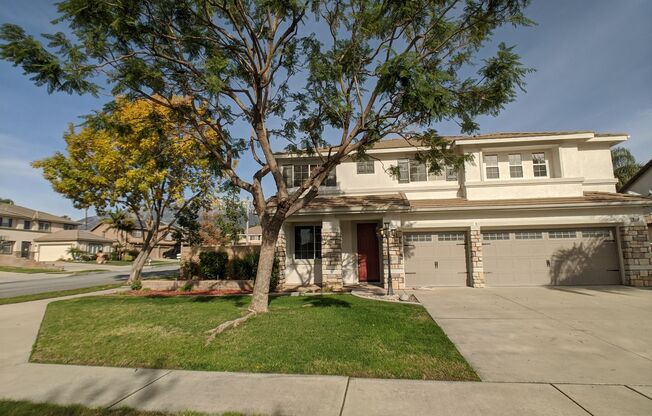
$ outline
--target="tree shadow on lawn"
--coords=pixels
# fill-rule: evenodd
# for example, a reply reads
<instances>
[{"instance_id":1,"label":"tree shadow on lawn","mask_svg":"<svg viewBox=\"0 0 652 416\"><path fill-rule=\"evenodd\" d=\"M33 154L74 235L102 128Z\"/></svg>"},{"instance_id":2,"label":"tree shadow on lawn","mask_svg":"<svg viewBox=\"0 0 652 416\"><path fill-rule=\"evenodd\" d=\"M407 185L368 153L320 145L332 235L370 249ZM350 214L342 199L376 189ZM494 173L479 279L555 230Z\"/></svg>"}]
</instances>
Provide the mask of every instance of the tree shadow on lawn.
<instances>
[{"instance_id":1,"label":"tree shadow on lawn","mask_svg":"<svg viewBox=\"0 0 652 416\"><path fill-rule=\"evenodd\" d=\"M305 306L309 305L313 307L332 307L347 308L351 308L351 303L347 301L335 298L330 297L318 296L309 296L311 297L306 297L302 300Z\"/></svg>"},{"instance_id":2,"label":"tree shadow on lawn","mask_svg":"<svg viewBox=\"0 0 652 416\"><path fill-rule=\"evenodd\" d=\"M202 303L215 302L217 301L234 303L232 304L236 307L242 307L247 306L250 302L251 296L245 296L235 295L233 296L195 296L190 299L191 302Z\"/></svg>"}]
</instances>

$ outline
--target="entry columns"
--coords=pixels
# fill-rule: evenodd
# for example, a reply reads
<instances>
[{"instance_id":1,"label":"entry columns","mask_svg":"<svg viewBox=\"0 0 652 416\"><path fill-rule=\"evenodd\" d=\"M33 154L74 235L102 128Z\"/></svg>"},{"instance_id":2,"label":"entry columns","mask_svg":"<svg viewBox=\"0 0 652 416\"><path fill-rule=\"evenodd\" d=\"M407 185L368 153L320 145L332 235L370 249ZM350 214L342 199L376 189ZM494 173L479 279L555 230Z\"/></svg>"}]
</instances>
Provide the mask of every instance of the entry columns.
<instances>
[{"instance_id":1,"label":"entry columns","mask_svg":"<svg viewBox=\"0 0 652 416\"><path fill-rule=\"evenodd\" d=\"M322 276L322 287L324 291L342 290L343 286L342 267L342 240L340 224L340 220L336 218L323 219L321 232Z\"/></svg>"},{"instance_id":2,"label":"entry columns","mask_svg":"<svg viewBox=\"0 0 652 416\"><path fill-rule=\"evenodd\" d=\"M470 283L473 288L481 288L485 286L485 279L483 267L482 237L480 227L476 225L471 225L469 233L469 262Z\"/></svg>"}]
</instances>

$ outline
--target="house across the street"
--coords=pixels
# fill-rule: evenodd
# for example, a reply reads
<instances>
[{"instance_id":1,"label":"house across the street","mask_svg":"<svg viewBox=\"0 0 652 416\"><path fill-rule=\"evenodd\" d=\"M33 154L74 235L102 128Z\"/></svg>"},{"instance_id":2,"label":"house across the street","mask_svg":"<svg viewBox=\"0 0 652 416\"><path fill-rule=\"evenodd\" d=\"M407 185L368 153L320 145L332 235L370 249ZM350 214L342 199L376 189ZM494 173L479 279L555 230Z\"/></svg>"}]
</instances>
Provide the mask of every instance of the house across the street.
<instances>
[{"instance_id":1,"label":"house across the street","mask_svg":"<svg viewBox=\"0 0 652 416\"><path fill-rule=\"evenodd\" d=\"M129 249L138 250L142 249L144 231L137 228L128 232L122 232L111 227L110 225L100 221L90 232L97 236L105 237L120 245L127 247ZM178 243L174 235L174 230L166 230L168 224L163 224L160 228L161 232L166 232L162 240L155 245L150 255L150 259L165 259L163 258L175 259L180 250Z\"/></svg>"},{"instance_id":2,"label":"house across the street","mask_svg":"<svg viewBox=\"0 0 652 416\"><path fill-rule=\"evenodd\" d=\"M39 246L37 239L43 237L57 234L58 232L76 230L80 224L67 218L12 204L0 203L0 262L4 264L11 264L16 263L16 259L39 260Z\"/></svg>"},{"instance_id":3,"label":"house across the street","mask_svg":"<svg viewBox=\"0 0 652 416\"><path fill-rule=\"evenodd\" d=\"M386 285L390 269L395 287L460 286L600 285L621 284L652 287L652 265L645 216L652 200L639 196L616 193L610 147L629 139L626 134L601 134L588 131L533 133L504 133L447 138L455 143L458 152L474 155L459 172L449 168L437 174L430 173L427 165L415 161L416 145L400 138L380 141L368 153L368 160L349 159L338 165L320 189L320 195L304 209L286 221L277 244L277 254L281 261L281 281L286 287L315 284L336 288L365 282ZM319 159L309 155L277 154L287 185L294 188L308 177ZM397 178L388 173L390 166L397 166L400 173Z\"/></svg>"},{"instance_id":4,"label":"house across the street","mask_svg":"<svg viewBox=\"0 0 652 416\"><path fill-rule=\"evenodd\" d=\"M36 238L34 242L38 244L38 248L36 260L41 261L47 261L68 260L72 259L71 248L76 248L91 254L108 253L112 250L113 240L99 236L85 230L73 229L75 230L62 230Z\"/></svg>"}]
</instances>

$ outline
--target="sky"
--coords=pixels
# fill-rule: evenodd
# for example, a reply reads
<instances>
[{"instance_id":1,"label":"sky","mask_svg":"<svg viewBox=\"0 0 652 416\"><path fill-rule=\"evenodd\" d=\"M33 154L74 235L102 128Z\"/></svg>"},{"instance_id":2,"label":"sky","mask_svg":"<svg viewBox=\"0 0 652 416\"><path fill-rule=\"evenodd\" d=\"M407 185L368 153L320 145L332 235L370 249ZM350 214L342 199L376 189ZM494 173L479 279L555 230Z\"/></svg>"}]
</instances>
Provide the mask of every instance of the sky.
<instances>
[{"instance_id":1,"label":"sky","mask_svg":"<svg viewBox=\"0 0 652 416\"><path fill-rule=\"evenodd\" d=\"M496 117L480 117L480 134L489 132L592 130L600 132L624 132L632 137L623 145L630 149L639 162L646 162L652 158L652 26L649 21L652 16L652 0L534 0L525 13L538 24L527 28L502 28L496 32L492 46L501 41L514 46L524 65L537 70L526 78L527 88ZM0 155L0 197L13 199L17 204L59 215L67 215L75 219L83 218L84 212L74 209L71 202L53 191L49 183L42 178L40 171L32 168L30 162L65 149L63 134L69 123L80 123L79 117L100 108L111 96L103 95L97 98L59 93L49 94L44 87L38 87L23 74L21 69L0 60ZM39 0L0 0L0 23L14 23L22 26L31 34L52 32L50 21L56 17L54 2ZM443 134L459 134L458 130L451 124L435 126ZM240 169L253 171L254 163L250 160L241 160Z\"/></svg>"}]
</instances>

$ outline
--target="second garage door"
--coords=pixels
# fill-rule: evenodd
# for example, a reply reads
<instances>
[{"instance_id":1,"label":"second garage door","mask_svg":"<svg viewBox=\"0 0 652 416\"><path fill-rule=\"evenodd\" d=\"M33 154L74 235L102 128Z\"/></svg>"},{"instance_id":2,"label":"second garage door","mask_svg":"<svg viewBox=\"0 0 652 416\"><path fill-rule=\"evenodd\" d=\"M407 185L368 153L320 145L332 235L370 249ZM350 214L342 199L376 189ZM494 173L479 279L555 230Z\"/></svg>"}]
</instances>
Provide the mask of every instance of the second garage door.
<instances>
[{"instance_id":1,"label":"second garage door","mask_svg":"<svg viewBox=\"0 0 652 416\"><path fill-rule=\"evenodd\" d=\"M411 288L429 286L467 286L466 237L466 232L421 232L419 233L404 233L404 248L406 287Z\"/></svg>"},{"instance_id":2,"label":"second garage door","mask_svg":"<svg viewBox=\"0 0 652 416\"><path fill-rule=\"evenodd\" d=\"M483 232L483 254L485 279L488 286L587 285L601 285L620 284L619 260L616 243L611 229L605 228L589 229L529 230L504 230Z\"/></svg>"}]
</instances>

